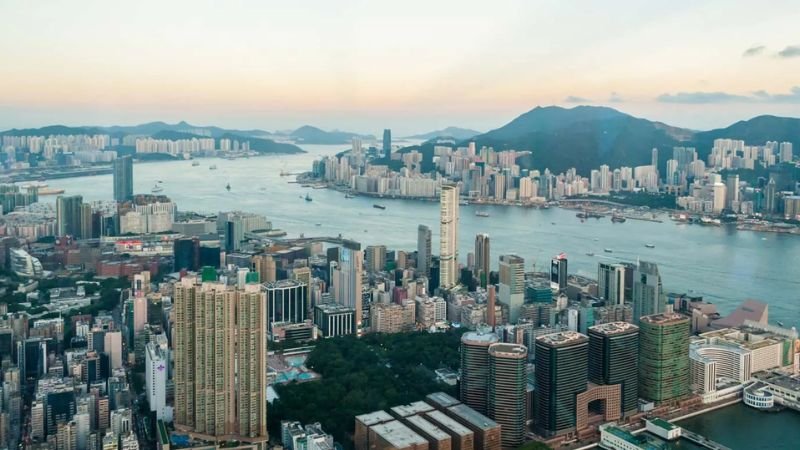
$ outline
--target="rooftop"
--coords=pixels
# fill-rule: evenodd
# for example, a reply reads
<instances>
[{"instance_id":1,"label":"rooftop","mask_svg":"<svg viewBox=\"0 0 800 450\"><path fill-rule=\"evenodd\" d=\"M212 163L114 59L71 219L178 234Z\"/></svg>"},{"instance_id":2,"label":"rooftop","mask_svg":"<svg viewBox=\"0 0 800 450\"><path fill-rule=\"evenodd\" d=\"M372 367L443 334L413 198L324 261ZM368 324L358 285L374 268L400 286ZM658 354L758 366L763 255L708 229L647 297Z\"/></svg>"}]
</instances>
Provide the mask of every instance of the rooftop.
<instances>
[{"instance_id":1,"label":"rooftop","mask_svg":"<svg viewBox=\"0 0 800 450\"><path fill-rule=\"evenodd\" d=\"M367 426L371 426L385 422L393 421L395 419L386 412L382 410L356 416L356 420L357 420Z\"/></svg>"},{"instance_id":2,"label":"rooftop","mask_svg":"<svg viewBox=\"0 0 800 450\"><path fill-rule=\"evenodd\" d=\"M396 420L387 422L376 425L370 427L370 430L383 438L395 448L405 448L412 445L427 445L428 441L404 424Z\"/></svg>"},{"instance_id":3,"label":"rooftop","mask_svg":"<svg viewBox=\"0 0 800 450\"><path fill-rule=\"evenodd\" d=\"M661 428L668 430L672 430L678 428L677 426L660 418L652 418L654 419L649 419L650 422L655 425Z\"/></svg>"},{"instance_id":4,"label":"rooftop","mask_svg":"<svg viewBox=\"0 0 800 450\"><path fill-rule=\"evenodd\" d=\"M497 423L466 405L460 404L448 408L449 411L476 427L484 431L490 430L499 426Z\"/></svg>"},{"instance_id":5,"label":"rooftop","mask_svg":"<svg viewBox=\"0 0 800 450\"><path fill-rule=\"evenodd\" d=\"M593 331L601 334L610 335L626 333L633 331L638 331L638 327L634 325L627 322L609 322L611 323L606 323L589 327L589 331Z\"/></svg>"},{"instance_id":6,"label":"rooftop","mask_svg":"<svg viewBox=\"0 0 800 450\"><path fill-rule=\"evenodd\" d=\"M416 415L405 418L407 421L416 427L429 436L435 439L440 440L445 440L450 438L450 435L445 432L438 427L421 416Z\"/></svg>"},{"instance_id":7,"label":"rooftop","mask_svg":"<svg viewBox=\"0 0 800 450\"><path fill-rule=\"evenodd\" d=\"M392 407L391 410L396 416L403 417L414 415L419 413L424 412L430 411L434 409L431 405L422 401L418 401L407 405L403 405Z\"/></svg>"},{"instance_id":8,"label":"rooftop","mask_svg":"<svg viewBox=\"0 0 800 450\"><path fill-rule=\"evenodd\" d=\"M536 341L554 347L572 345L583 342L588 340L587 336L583 335L583 334L571 331L564 331L555 333L543 335L536 338Z\"/></svg>"},{"instance_id":9,"label":"rooftop","mask_svg":"<svg viewBox=\"0 0 800 450\"><path fill-rule=\"evenodd\" d=\"M341 304L335 303L322 303L315 306L326 313L337 313L350 312L354 312L353 308Z\"/></svg>"},{"instance_id":10,"label":"rooftop","mask_svg":"<svg viewBox=\"0 0 800 450\"><path fill-rule=\"evenodd\" d=\"M489 354L491 355L509 358L527 358L527 349L524 345L505 343L497 343L493 344L489 347Z\"/></svg>"},{"instance_id":11,"label":"rooftop","mask_svg":"<svg viewBox=\"0 0 800 450\"><path fill-rule=\"evenodd\" d=\"M474 433L471 430L461 424L440 411L437 410L426 413L426 415L437 423L442 427L460 436L467 436Z\"/></svg>"},{"instance_id":12,"label":"rooftop","mask_svg":"<svg viewBox=\"0 0 800 450\"><path fill-rule=\"evenodd\" d=\"M477 332L467 332L462 336L461 341L463 343L485 345L489 345L497 342L500 340L496 334L489 332L485 333Z\"/></svg>"},{"instance_id":13,"label":"rooftop","mask_svg":"<svg viewBox=\"0 0 800 450\"><path fill-rule=\"evenodd\" d=\"M640 322L645 323L666 325L667 324L672 324L679 323L683 321L688 321L688 317L681 314L675 313L662 313L646 316L640 317Z\"/></svg>"},{"instance_id":14,"label":"rooftop","mask_svg":"<svg viewBox=\"0 0 800 450\"><path fill-rule=\"evenodd\" d=\"M443 392L431 393L425 398L437 405L439 405L445 408L456 405L460 403L460 401L453 397Z\"/></svg>"}]
</instances>

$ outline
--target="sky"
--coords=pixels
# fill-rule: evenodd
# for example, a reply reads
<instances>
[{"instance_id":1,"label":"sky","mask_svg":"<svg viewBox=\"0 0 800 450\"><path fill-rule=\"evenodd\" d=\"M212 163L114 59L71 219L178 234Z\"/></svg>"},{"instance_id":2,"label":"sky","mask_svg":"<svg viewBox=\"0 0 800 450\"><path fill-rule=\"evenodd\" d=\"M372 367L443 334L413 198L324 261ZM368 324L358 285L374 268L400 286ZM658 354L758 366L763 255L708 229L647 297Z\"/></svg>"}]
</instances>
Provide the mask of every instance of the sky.
<instances>
[{"instance_id":1,"label":"sky","mask_svg":"<svg viewBox=\"0 0 800 450\"><path fill-rule=\"evenodd\" d=\"M606 105L634 115L694 129L710 129L761 114L800 116L800 6L796 0L746 1L518 1L424 0L387 1L323 0L186 1L0 1L0 129L43 126L51 124L86 125L134 124L156 120L271 130L293 129L305 124L379 135L383 128L392 128L397 135L428 131L452 125L488 131L539 105Z\"/></svg>"}]
</instances>

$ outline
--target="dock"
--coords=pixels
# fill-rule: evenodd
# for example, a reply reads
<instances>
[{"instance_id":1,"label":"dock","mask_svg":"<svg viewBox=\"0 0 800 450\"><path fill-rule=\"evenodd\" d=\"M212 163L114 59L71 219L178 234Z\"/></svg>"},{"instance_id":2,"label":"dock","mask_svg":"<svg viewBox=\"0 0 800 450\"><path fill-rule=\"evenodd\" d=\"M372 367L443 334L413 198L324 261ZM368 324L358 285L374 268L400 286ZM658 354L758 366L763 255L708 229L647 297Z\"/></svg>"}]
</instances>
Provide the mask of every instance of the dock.
<instances>
[{"instance_id":1,"label":"dock","mask_svg":"<svg viewBox=\"0 0 800 450\"><path fill-rule=\"evenodd\" d=\"M684 428L681 428L681 437L686 439L691 442L711 450L733 450L728 447L706 438L703 436L688 430Z\"/></svg>"}]
</instances>

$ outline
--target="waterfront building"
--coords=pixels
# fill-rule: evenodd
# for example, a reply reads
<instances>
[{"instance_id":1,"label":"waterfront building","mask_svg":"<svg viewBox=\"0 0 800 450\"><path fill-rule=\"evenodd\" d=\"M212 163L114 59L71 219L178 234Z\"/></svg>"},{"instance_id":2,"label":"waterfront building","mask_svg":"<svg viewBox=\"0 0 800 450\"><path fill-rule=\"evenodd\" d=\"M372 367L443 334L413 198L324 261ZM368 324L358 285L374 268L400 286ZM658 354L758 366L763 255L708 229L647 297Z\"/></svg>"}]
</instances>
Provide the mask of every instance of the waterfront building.
<instances>
[{"instance_id":1,"label":"waterfront building","mask_svg":"<svg viewBox=\"0 0 800 450\"><path fill-rule=\"evenodd\" d=\"M488 392L490 380L489 355L488 350L491 345L499 342L498 336L493 333L469 332L463 335L461 339L461 368L460 395L461 401L482 414L486 414L488 410Z\"/></svg>"},{"instance_id":2,"label":"waterfront building","mask_svg":"<svg viewBox=\"0 0 800 450\"><path fill-rule=\"evenodd\" d=\"M123 156L114 160L112 165L113 173L113 193L114 201L121 202L132 200L133 196L133 160L132 156Z\"/></svg>"},{"instance_id":3,"label":"waterfront building","mask_svg":"<svg viewBox=\"0 0 800 450\"><path fill-rule=\"evenodd\" d=\"M432 256L432 234L430 228L425 225L418 225L417 242L417 258L416 263L417 272L426 277L430 275Z\"/></svg>"},{"instance_id":4,"label":"waterfront building","mask_svg":"<svg viewBox=\"0 0 800 450\"><path fill-rule=\"evenodd\" d=\"M589 381L596 384L605 385L621 384L621 414L626 415L636 412L638 405L638 373L639 329L634 325L624 322L613 322L593 326L588 328L589 345Z\"/></svg>"},{"instance_id":5,"label":"waterfront building","mask_svg":"<svg viewBox=\"0 0 800 450\"><path fill-rule=\"evenodd\" d=\"M663 402L679 398L689 393L690 382L689 349L690 322L688 317L675 313L665 313L641 317L639 327L639 396L650 401Z\"/></svg>"},{"instance_id":6,"label":"waterfront building","mask_svg":"<svg viewBox=\"0 0 800 450\"><path fill-rule=\"evenodd\" d=\"M176 429L211 439L239 440L259 442L267 439L266 381L267 329L266 298L259 285L249 284L242 290L216 283L201 283L194 277L185 277L174 286L175 418Z\"/></svg>"},{"instance_id":7,"label":"waterfront building","mask_svg":"<svg viewBox=\"0 0 800 450\"><path fill-rule=\"evenodd\" d=\"M634 320L637 324L642 316L658 314L665 311L666 303L666 298L663 291L662 280L658 270L658 266L655 263L640 261L633 272L633 289L632 296Z\"/></svg>"},{"instance_id":8,"label":"waterfront building","mask_svg":"<svg viewBox=\"0 0 800 450\"><path fill-rule=\"evenodd\" d=\"M500 257L499 270L499 293L498 298L499 302L507 307L509 316L508 321L513 324L519 320L520 314L520 310L524 302L525 292L524 267L524 259L516 255L503 255Z\"/></svg>"},{"instance_id":9,"label":"waterfront building","mask_svg":"<svg viewBox=\"0 0 800 450\"><path fill-rule=\"evenodd\" d=\"M490 242L489 235L485 233L479 233L475 239L475 260L474 275L477 279L481 287L486 288L489 280L490 272L490 266L491 262L490 257Z\"/></svg>"},{"instance_id":10,"label":"waterfront building","mask_svg":"<svg viewBox=\"0 0 800 450\"><path fill-rule=\"evenodd\" d=\"M536 364L535 379L535 391L533 413L536 432L547 437L572 432L576 426L576 416L577 396L586 390L588 378L588 338L580 333L566 331L537 337L535 344Z\"/></svg>"},{"instance_id":11,"label":"waterfront building","mask_svg":"<svg viewBox=\"0 0 800 450\"><path fill-rule=\"evenodd\" d=\"M606 306L623 305L625 300L625 268L622 264L601 262L598 265L598 297L606 301Z\"/></svg>"},{"instance_id":12,"label":"waterfront building","mask_svg":"<svg viewBox=\"0 0 800 450\"><path fill-rule=\"evenodd\" d=\"M444 185L441 187L440 202L440 281L439 285L444 289L449 289L457 285L458 279L458 233L459 211L459 192L457 187L453 185Z\"/></svg>"},{"instance_id":13,"label":"waterfront building","mask_svg":"<svg viewBox=\"0 0 800 450\"><path fill-rule=\"evenodd\" d=\"M489 346L489 379L488 416L500 424L502 431L501 435L503 447L515 449L524 443L525 439L527 413L526 408L526 396L527 378L526 373L527 349L524 345L501 343L497 343Z\"/></svg>"}]
</instances>

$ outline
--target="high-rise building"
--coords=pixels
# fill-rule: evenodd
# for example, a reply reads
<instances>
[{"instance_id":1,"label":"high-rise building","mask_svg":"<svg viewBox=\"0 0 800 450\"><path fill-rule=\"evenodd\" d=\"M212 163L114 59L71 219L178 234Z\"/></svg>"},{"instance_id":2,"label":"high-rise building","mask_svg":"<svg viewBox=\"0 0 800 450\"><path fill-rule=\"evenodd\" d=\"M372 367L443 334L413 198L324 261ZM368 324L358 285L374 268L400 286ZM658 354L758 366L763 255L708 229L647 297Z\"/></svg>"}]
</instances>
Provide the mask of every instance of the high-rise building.
<instances>
[{"instance_id":1,"label":"high-rise building","mask_svg":"<svg viewBox=\"0 0 800 450\"><path fill-rule=\"evenodd\" d=\"M363 265L363 253L360 248L360 244L353 241L345 241L340 251L338 262L332 273L331 282L335 301L340 304L355 309L357 330L362 326L362 287Z\"/></svg>"},{"instance_id":2,"label":"high-rise building","mask_svg":"<svg viewBox=\"0 0 800 450\"><path fill-rule=\"evenodd\" d=\"M343 335L350 335L356 333L355 322L355 312L353 308L334 303L323 303L315 306L314 313L314 323L319 329L323 337L333 337Z\"/></svg>"},{"instance_id":3,"label":"high-rise building","mask_svg":"<svg viewBox=\"0 0 800 450\"><path fill-rule=\"evenodd\" d=\"M537 337L535 343L536 367L535 375L534 420L537 433L548 437L573 431L576 425L576 395L586 390L588 375L588 337L571 330Z\"/></svg>"},{"instance_id":4,"label":"high-rise building","mask_svg":"<svg viewBox=\"0 0 800 450\"><path fill-rule=\"evenodd\" d=\"M422 275L427 277L430 273L432 254L432 234L430 229L428 226L420 224L418 227L417 248L417 271Z\"/></svg>"},{"instance_id":5,"label":"high-rise building","mask_svg":"<svg viewBox=\"0 0 800 450\"><path fill-rule=\"evenodd\" d=\"M276 277L277 269L275 260L273 256L265 254L260 254L258 255L254 255L251 260L251 270L254 272L259 274L259 281L262 283L268 283L276 281Z\"/></svg>"},{"instance_id":6,"label":"high-rise building","mask_svg":"<svg viewBox=\"0 0 800 450\"><path fill-rule=\"evenodd\" d=\"M621 414L626 415L637 411L638 403L638 372L639 328L627 322L613 322L594 326L588 328L589 346L589 380L593 383L603 385L621 385Z\"/></svg>"},{"instance_id":7,"label":"high-rise building","mask_svg":"<svg viewBox=\"0 0 800 450\"><path fill-rule=\"evenodd\" d=\"M466 332L461 339L461 364L460 397L461 401L482 414L486 414L488 410L488 392L490 379L489 374L489 355L488 350L491 345L498 343L499 339L497 335L492 333Z\"/></svg>"},{"instance_id":8,"label":"high-rise building","mask_svg":"<svg viewBox=\"0 0 800 450\"><path fill-rule=\"evenodd\" d=\"M739 203L739 174L729 174L726 179L726 196L725 207L728 209L734 209L734 205Z\"/></svg>"},{"instance_id":9,"label":"high-rise building","mask_svg":"<svg viewBox=\"0 0 800 450\"><path fill-rule=\"evenodd\" d=\"M675 313L643 316L640 320L639 349L639 396L648 400L659 402L667 401L684 396L689 392L690 374L689 342L690 334L690 322L688 317Z\"/></svg>"},{"instance_id":10,"label":"high-rise building","mask_svg":"<svg viewBox=\"0 0 800 450\"><path fill-rule=\"evenodd\" d=\"M268 312L268 328L271 332L274 323L302 323L307 319L310 306L308 292L308 285L299 281L286 279L265 284Z\"/></svg>"},{"instance_id":11,"label":"high-rise building","mask_svg":"<svg viewBox=\"0 0 800 450\"><path fill-rule=\"evenodd\" d=\"M56 227L58 236L72 236L76 238L81 238L81 227L82 211L81 206L83 202L83 198L79 195L73 196L58 196L56 200Z\"/></svg>"},{"instance_id":12,"label":"high-rise building","mask_svg":"<svg viewBox=\"0 0 800 450\"><path fill-rule=\"evenodd\" d=\"M92 206L86 203L80 204L80 232L79 237L83 239L88 239L92 238L94 234L93 225L94 225L93 216Z\"/></svg>"},{"instance_id":13,"label":"high-rise building","mask_svg":"<svg viewBox=\"0 0 800 450\"><path fill-rule=\"evenodd\" d=\"M625 267L621 264L601 262L598 265L598 296L606 301L607 306L624 304L625 296Z\"/></svg>"},{"instance_id":14,"label":"high-rise building","mask_svg":"<svg viewBox=\"0 0 800 450\"><path fill-rule=\"evenodd\" d=\"M267 302L259 284L249 284L242 290L216 283L200 283L195 277L185 277L174 287L175 417L176 429L203 436L261 442L267 439L266 381L267 333Z\"/></svg>"},{"instance_id":15,"label":"high-rise building","mask_svg":"<svg viewBox=\"0 0 800 450\"><path fill-rule=\"evenodd\" d=\"M479 233L475 239L475 259L474 276L478 279L480 286L486 288L489 281L490 267L491 262L490 257L490 239L488 234L484 233Z\"/></svg>"},{"instance_id":16,"label":"high-rise building","mask_svg":"<svg viewBox=\"0 0 800 450\"><path fill-rule=\"evenodd\" d=\"M501 425L502 432L501 436L503 448L516 448L523 444L525 439L527 413L526 412L526 397L527 377L526 373L527 355L527 350L524 345L504 343L497 343L489 346L489 379L488 416Z\"/></svg>"},{"instance_id":17,"label":"high-rise building","mask_svg":"<svg viewBox=\"0 0 800 450\"><path fill-rule=\"evenodd\" d=\"M200 267L200 240L195 237L191 238L179 238L174 240L173 245L173 270L177 272L182 270L197 271Z\"/></svg>"},{"instance_id":18,"label":"high-rise building","mask_svg":"<svg viewBox=\"0 0 800 450\"><path fill-rule=\"evenodd\" d=\"M561 253L551 260L551 267L550 276L551 288L560 291L566 289L568 276L568 261L565 254Z\"/></svg>"},{"instance_id":19,"label":"high-rise building","mask_svg":"<svg viewBox=\"0 0 800 450\"><path fill-rule=\"evenodd\" d=\"M524 259L516 255L503 255L500 257L499 270L499 293L498 298L499 302L507 306L509 312L508 322L514 324L518 322L521 307L524 302L525 293L524 270Z\"/></svg>"},{"instance_id":20,"label":"high-rise building","mask_svg":"<svg viewBox=\"0 0 800 450\"><path fill-rule=\"evenodd\" d=\"M444 289L449 289L455 286L458 281L458 233L459 211L459 192L457 186L451 185L443 185L441 188L440 201L440 223L441 227L440 236L440 280L439 285Z\"/></svg>"},{"instance_id":21,"label":"high-rise building","mask_svg":"<svg viewBox=\"0 0 800 450\"><path fill-rule=\"evenodd\" d=\"M382 148L384 156L388 157L391 153L392 149L392 144L391 129L384 129L383 133Z\"/></svg>"},{"instance_id":22,"label":"high-rise building","mask_svg":"<svg viewBox=\"0 0 800 450\"><path fill-rule=\"evenodd\" d=\"M379 272L385 270L387 250L385 245L375 245L371 246L367 246L365 250L365 257L367 270L370 272Z\"/></svg>"},{"instance_id":23,"label":"high-rise building","mask_svg":"<svg viewBox=\"0 0 800 450\"><path fill-rule=\"evenodd\" d=\"M666 298L663 292L663 287L657 264L645 261L641 261L634 270L633 275L633 286L632 299L634 311L634 322L638 323L640 317L664 312L666 305Z\"/></svg>"},{"instance_id":24,"label":"high-rise building","mask_svg":"<svg viewBox=\"0 0 800 450\"><path fill-rule=\"evenodd\" d=\"M151 342L146 345L145 360L146 393L150 410L155 412L157 419L164 419L167 410L166 397L166 389L169 360L168 350Z\"/></svg>"},{"instance_id":25,"label":"high-rise building","mask_svg":"<svg viewBox=\"0 0 800 450\"><path fill-rule=\"evenodd\" d=\"M124 156L118 158L113 161L113 191L114 201L119 202L125 202L133 199L133 158L130 156Z\"/></svg>"}]
</instances>

